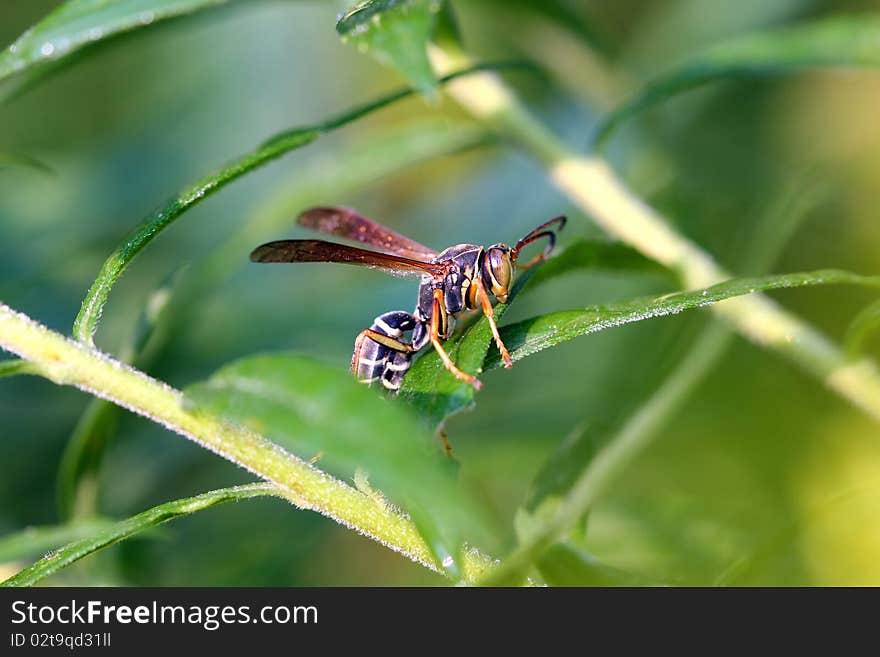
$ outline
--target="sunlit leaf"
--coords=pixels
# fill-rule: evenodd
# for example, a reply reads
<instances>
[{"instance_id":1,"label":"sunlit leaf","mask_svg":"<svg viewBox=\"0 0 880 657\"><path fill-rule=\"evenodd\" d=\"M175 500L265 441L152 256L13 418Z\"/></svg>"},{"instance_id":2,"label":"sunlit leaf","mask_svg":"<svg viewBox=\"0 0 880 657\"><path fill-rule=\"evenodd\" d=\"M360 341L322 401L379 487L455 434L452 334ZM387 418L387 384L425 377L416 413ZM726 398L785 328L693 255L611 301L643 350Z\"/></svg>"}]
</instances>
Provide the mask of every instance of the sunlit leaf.
<instances>
[{"instance_id":1,"label":"sunlit leaf","mask_svg":"<svg viewBox=\"0 0 880 657\"><path fill-rule=\"evenodd\" d=\"M668 73L650 82L633 98L612 112L601 121L595 132L594 143L600 145L622 121L676 94L716 80L746 77L763 77L787 74L811 68L864 68L880 66L880 14L863 14L832 17L792 27L786 27L736 38L720 43L689 59Z\"/></svg>"},{"instance_id":2,"label":"sunlit leaf","mask_svg":"<svg viewBox=\"0 0 880 657\"><path fill-rule=\"evenodd\" d=\"M642 299L552 313L503 327L501 333L513 360L516 361L576 337L601 330L656 317L674 314L690 309L708 306L723 300L752 293L778 289L827 284L852 284L880 287L880 276L864 276L838 270L820 270L811 272L752 278L735 279L704 289L667 295L657 298ZM498 356L489 352L485 369L490 369L501 365Z\"/></svg>"},{"instance_id":3,"label":"sunlit leaf","mask_svg":"<svg viewBox=\"0 0 880 657\"><path fill-rule=\"evenodd\" d=\"M479 535L478 512L458 488L454 463L440 452L438 444L406 407L355 381L349 373L306 357L289 354L273 354L249 357L223 367L208 380L188 387L186 396L192 405L257 430L284 448L305 458L319 458L322 467L351 479L359 469L366 474L371 488L379 491L411 515L440 562L455 556L465 536L471 538Z\"/></svg>"},{"instance_id":4,"label":"sunlit leaf","mask_svg":"<svg viewBox=\"0 0 880 657\"><path fill-rule=\"evenodd\" d=\"M575 270L595 270L637 272L652 274L666 274L666 270L629 247L618 243L598 241L578 240L573 242L557 255L539 266L520 275L511 292L507 304L495 305L495 317L499 322L509 306L521 292L535 289L543 283ZM474 399L474 387L456 379L445 368L436 353L430 351L416 361L404 380L401 395L415 406L419 412L433 427L451 415L472 406ZM482 317L460 335L449 340L445 345L454 362L466 372L479 373L487 354L495 348L488 321Z\"/></svg>"},{"instance_id":5,"label":"sunlit leaf","mask_svg":"<svg viewBox=\"0 0 880 657\"><path fill-rule=\"evenodd\" d=\"M392 66L414 87L424 94L432 95L436 87L436 80L427 55L427 45L432 35L437 16L443 6L442 0L367 0L359 3L344 13L338 20L336 28L343 40L352 43L361 51L371 55L383 64Z\"/></svg>"},{"instance_id":6,"label":"sunlit leaf","mask_svg":"<svg viewBox=\"0 0 880 657\"><path fill-rule=\"evenodd\" d=\"M133 535L184 515L188 515L220 503L277 494L277 490L272 484L259 483L217 490L163 504L125 520L115 523L84 538L74 541L47 554L43 558L4 581L1 586L30 586L87 556Z\"/></svg>"},{"instance_id":7,"label":"sunlit leaf","mask_svg":"<svg viewBox=\"0 0 880 657\"><path fill-rule=\"evenodd\" d=\"M229 3L235 0L68 0L30 28L0 54L0 81L18 74L31 72L40 67L64 59L86 47L91 46L123 33L143 28L172 18Z\"/></svg>"}]
</instances>

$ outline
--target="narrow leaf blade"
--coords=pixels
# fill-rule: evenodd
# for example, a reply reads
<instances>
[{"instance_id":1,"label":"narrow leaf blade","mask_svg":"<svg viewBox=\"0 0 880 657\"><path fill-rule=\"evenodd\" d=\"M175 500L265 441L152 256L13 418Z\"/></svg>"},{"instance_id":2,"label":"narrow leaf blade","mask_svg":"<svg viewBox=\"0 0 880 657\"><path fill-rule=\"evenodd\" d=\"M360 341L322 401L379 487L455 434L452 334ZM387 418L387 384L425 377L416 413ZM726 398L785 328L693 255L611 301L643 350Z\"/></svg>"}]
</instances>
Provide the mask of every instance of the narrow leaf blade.
<instances>
[{"instance_id":1,"label":"narrow leaf blade","mask_svg":"<svg viewBox=\"0 0 880 657\"><path fill-rule=\"evenodd\" d=\"M163 504L99 531L89 536L72 542L48 554L32 565L20 571L0 584L6 587L30 586L87 556L133 535L181 516L188 515L220 503L277 494L277 490L272 484L259 483L217 490Z\"/></svg>"},{"instance_id":2,"label":"narrow leaf blade","mask_svg":"<svg viewBox=\"0 0 880 657\"><path fill-rule=\"evenodd\" d=\"M108 520L95 518L61 525L49 526L28 527L0 538L0 563L4 563L33 557L42 554L60 545L86 538L106 529L114 523Z\"/></svg>"},{"instance_id":3,"label":"narrow leaf blade","mask_svg":"<svg viewBox=\"0 0 880 657\"><path fill-rule=\"evenodd\" d=\"M545 349L582 335L656 317L675 314L691 309L705 307L724 300L752 293L779 289L828 284L850 284L880 287L880 276L864 276L839 270L818 270L820 271L751 278L733 279L705 289L672 294L656 298L642 299L547 314L504 327L500 332L515 362ZM490 353L486 366L487 370L500 366L500 358Z\"/></svg>"}]
</instances>

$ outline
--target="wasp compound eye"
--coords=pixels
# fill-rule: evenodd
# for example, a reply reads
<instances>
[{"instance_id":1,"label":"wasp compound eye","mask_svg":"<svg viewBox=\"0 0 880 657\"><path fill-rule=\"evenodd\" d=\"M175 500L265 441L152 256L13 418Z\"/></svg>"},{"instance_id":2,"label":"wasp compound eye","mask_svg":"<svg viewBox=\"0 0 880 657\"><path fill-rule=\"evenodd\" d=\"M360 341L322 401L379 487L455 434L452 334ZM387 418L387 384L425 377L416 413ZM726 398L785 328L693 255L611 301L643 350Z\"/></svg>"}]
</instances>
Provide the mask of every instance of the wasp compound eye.
<instances>
[{"instance_id":1,"label":"wasp compound eye","mask_svg":"<svg viewBox=\"0 0 880 657\"><path fill-rule=\"evenodd\" d=\"M486 253L485 268L488 275L487 283L493 295L502 303L506 302L513 279L513 267L510 255L510 248L503 245L490 247Z\"/></svg>"}]
</instances>

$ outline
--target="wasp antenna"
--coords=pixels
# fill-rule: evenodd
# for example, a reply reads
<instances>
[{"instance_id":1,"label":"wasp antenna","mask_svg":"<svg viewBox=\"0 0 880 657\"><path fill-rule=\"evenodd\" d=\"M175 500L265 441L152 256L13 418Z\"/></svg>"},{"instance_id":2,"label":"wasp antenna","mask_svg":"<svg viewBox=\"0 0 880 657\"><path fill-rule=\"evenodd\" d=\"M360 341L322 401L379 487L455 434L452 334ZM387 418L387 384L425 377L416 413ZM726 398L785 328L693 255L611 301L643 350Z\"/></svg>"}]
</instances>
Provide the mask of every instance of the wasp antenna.
<instances>
[{"instance_id":1,"label":"wasp antenna","mask_svg":"<svg viewBox=\"0 0 880 657\"><path fill-rule=\"evenodd\" d=\"M556 232L562 230L567 222L567 217L560 215L548 221L534 229L515 244L512 250L512 254L514 262L518 259L519 252L525 247L534 242L545 237L548 238L548 244L544 251L529 262L523 265L518 265L522 269L527 269L542 261L548 257L555 245L556 236ZM554 224L558 224L557 228L553 229Z\"/></svg>"}]
</instances>

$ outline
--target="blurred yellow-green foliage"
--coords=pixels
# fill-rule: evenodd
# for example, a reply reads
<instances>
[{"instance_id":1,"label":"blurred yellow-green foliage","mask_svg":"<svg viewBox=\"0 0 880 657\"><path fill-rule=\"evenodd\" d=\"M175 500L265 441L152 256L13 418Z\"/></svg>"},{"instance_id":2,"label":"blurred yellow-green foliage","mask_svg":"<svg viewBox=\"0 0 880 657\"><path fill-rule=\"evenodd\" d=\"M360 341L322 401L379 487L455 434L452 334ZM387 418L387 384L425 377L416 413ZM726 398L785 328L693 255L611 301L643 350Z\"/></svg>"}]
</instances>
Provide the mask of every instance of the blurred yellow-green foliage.
<instances>
[{"instance_id":1,"label":"blurred yellow-green foliage","mask_svg":"<svg viewBox=\"0 0 880 657\"><path fill-rule=\"evenodd\" d=\"M170 194L281 129L324 119L400 85L401 79L340 41L332 26L344 2L243 2L116 38L0 105L0 152L27 154L51 166L52 174L21 167L0 168L0 300L66 333L104 259L132 226ZM778 357L736 337L723 357L589 517L585 546L604 563L671 584L820 585L880 584L880 427ZM880 273L880 75L873 71L827 70L721 82L675 97L622 126L609 142L608 156L633 187L729 269L741 275L743 258L785 195L817 197L771 270L781 272L837 267L868 274ZM528 158L497 144L420 162L354 191L340 181L353 154L378 158L405 134L457 129L454 109L415 98L384 110L242 179L192 211L148 248L115 287L97 341L108 352L122 345L149 292L181 266L200 261L271 200L323 175L316 203L349 205L431 246L511 241L551 216L567 212L572 220L562 239L600 234ZM585 147L597 119L653 76L696 50L730 36L827 15L880 10L880 2L848 0L549 2L456 2L466 45L481 60L530 58L547 71L549 80L510 76L530 106L574 147ZM630 413L686 352L708 317L700 311L588 335L486 377L475 410L454 417L447 426L466 485L490 511L500 555L515 545L513 518L540 466L576 426L609 425ZM91 557L55 579L61 583L164 585L381 585L439 583L443 580L330 521L270 498L207 510ZM413 283L345 267L261 269L247 264L247 253L261 240L294 236L293 212L287 229L238 243L239 257L197 303L148 371L180 388L235 358L258 351L293 349L347 367L353 338L380 311L413 306ZM55 482L62 451L89 398L36 378L0 378L0 534L57 522ZM124 415L101 468L98 508L103 515L123 518L166 500L250 480L248 474L141 418ZM580 273L564 277L514 306L506 319L665 291L656 277ZM820 287L779 293L781 302L839 341L856 312L873 300L870 290ZM0 42L8 44L59 2L33 0L0 6ZM578 20L559 21L546 9L559 4Z\"/></svg>"}]
</instances>

